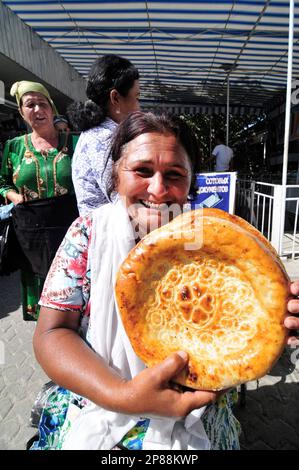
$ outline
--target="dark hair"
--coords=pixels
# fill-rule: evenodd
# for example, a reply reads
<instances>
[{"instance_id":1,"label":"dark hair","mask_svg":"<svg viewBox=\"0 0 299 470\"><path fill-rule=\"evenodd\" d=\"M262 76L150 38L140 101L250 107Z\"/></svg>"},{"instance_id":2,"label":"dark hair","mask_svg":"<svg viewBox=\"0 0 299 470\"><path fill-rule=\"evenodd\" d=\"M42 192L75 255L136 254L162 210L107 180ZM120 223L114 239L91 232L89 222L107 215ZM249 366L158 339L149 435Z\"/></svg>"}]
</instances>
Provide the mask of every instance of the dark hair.
<instances>
[{"instance_id":1,"label":"dark hair","mask_svg":"<svg viewBox=\"0 0 299 470\"><path fill-rule=\"evenodd\" d=\"M225 142L225 134L222 132L220 131L215 134L215 139L219 140L221 142Z\"/></svg>"},{"instance_id":2,"label":"dark hair","mask_svg":"<svg viewBox=\"0 0 299 470\"><path fill-rule=\"evenodd\" d=\"M140 135L147 133L171 134L175 136L184 148L189 158L191 165L192 175L190 193L194 195L197 189L195 182L195 173L199 170L198 166L199 160L199 146L194 133L190 128L181 118L164 114L156 115L151 112L146 113L141 111L137 111L130 114L120 123L115 132L112 139L108 160L110 159L116 163L122 156L123 147L128 143ZM111 193L113 188L109 188Z\"/></svg>"},{"instance_id":3,"label":"dark hair","mask_svg":"<svg viewBox=\"0 0 299 470\"><path fill-rule=\"evenodd\" d=\"M68 107L67 114L70 121L75 130L82 131L87 130L100 124L105 119L107 115L110 92L115 88L122 96L126 97L133 86L135 81L139 79L139 72L129 60L113 54L109 54L104 56L97 58L93 64L90 71L87 84L86 94L89 99L85 102L80 102L74 103Z\"/></svg>"},{"instance_id":4,"label":"dark hair","mask_svg":"<svg viewBox=\"0 0 299 470\"><path fill-rule=\"evenodd\" d=\"M53 119L53 121L54 125L61 122L68 124L68 120L66 116L62 115L55 115Z\"/></svg>"}]
</instances>

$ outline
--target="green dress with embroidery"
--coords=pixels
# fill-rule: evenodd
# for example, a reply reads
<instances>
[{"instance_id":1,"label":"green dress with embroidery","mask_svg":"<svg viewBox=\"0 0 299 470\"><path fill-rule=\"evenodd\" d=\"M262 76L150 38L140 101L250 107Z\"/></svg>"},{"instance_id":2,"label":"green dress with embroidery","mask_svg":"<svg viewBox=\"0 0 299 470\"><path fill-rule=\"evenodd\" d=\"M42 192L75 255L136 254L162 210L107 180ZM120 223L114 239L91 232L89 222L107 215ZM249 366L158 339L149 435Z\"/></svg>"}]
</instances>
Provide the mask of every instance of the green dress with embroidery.
<instances>
[{"instance_id":1,"label":"green dress with embroidery","mask_svg":"<svg viewBox=\"0 0 299 470\"><path fill-rule=\"evenodd\" d=\"M74 194L71 173L71 160L74 150L76 137L66 134L60 133L58 148L41 153L34 148L31 139L31 134L20 136L6 142L3 154L1 174L0 175L0 194L5 198L8 191L13 190L23 195L25 201L36 199L40 199L68 194ZM31 273L21 270L23 317L26 320L36 320L39 312L38 302L43 286L45 279Z\"/></svg>"}]
</instances>

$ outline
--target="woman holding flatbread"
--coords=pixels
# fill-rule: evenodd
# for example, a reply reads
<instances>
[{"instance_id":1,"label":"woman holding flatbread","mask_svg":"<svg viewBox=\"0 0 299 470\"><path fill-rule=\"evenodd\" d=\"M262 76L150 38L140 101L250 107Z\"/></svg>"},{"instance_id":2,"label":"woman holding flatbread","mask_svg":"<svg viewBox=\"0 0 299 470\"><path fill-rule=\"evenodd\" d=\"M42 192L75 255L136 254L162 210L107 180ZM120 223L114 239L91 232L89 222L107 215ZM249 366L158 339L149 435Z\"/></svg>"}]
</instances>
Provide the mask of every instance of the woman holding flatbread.
<instances>
[{"instance_id":1,"label":"woman holding flatbread","mask_svg":"<svg viewBox=\"0 0 299 470\"><path fill-rule=\"evenodd\" d=\"M18 215L18 229L17 234L24 258L21 272L23 315L24 320L36 320L39 312L38 301L42 290L45 277L56 250L65 233L67 228L78 214L71 174L71 160L74 147L72 137L67 134L60 134L53 124L53 117L58 114L54 103L51 98L47 89L41 83L26 81L20 81L13 84L10 92L16 99L20 113L25 122L32 131L6 142L3 155L2 167L0 177L0 195L15 205L13 212L13 219L15 224ZM49 228L51 225L57 227L47 233L45 227ZM50 216L51 222L47 217L48 212ZM60 222L61 217L63 228Z\"/></svg>"},{"instance_id":2,"label":"woman holding flatbread","mask_svg":"<svg viewBox=\"0 0 299 470\"><path fill-rule=\"evenodd\" d=\"M50 270L41 299L41 312L34 339L36 357L50 378L60 386L49 398L40 421L39 440L33 445L33 449L177 449L238 449L239 425L232 413L233 393L192 390L171 383L188 365L188 354L179 350L155 366L147 368L134 352L119 315L113 294L115 281L120 266L136 243L153 228L163 225L164 212L171 206L183 208L190 190L194 189L194 171L196 164L196 141L181 121L147 113L135 112L119 125L111 147L111 156L114 162L114 185L120 196L118 201L95 210L92 215L79 218L69 230L58 252ZM299 312L299 300L292 300L292 312ZM299 285L293 284L292 293L298 295ZM50 420L53 409L55 404L56 419ZM299 323L296 317L289 321Z\"/></svg>"}]
</instances>

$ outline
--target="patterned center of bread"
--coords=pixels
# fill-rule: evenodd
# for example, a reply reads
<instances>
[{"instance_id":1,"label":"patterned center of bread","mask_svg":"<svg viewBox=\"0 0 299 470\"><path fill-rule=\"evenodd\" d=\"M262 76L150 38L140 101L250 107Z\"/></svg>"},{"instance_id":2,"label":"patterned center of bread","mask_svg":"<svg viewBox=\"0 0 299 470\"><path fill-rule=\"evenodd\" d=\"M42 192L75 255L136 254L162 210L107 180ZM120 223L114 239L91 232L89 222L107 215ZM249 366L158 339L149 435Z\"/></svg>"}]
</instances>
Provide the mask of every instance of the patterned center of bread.
<instances>
[{"instance_id":1,"label":"patterned center of bread","mask_svg":"<svg viewBox=\"0 0 299 470\"><path fill-rule=\"evenodd\" d=\"M159 340L165 344L177 345L201 356L210 357L221 354L229 354L236 350L240 351L247 346L249 340L254 337L256 333L257 323L252 321L253 317L259 318L263 315L261 306L258 302L251 285L237 267L226 263L222 260L212 259L208 254L194 257L191 253L189 261L187 252L182 260L178 254L168 271L167 260L158 267L159 279L153 280L151 288L143 292L146 305L145 310L148 340ZM155 278L155 273L148 273L150 278Z\"/></svg>"},{"instance_id":2,"label":"patterned center of bread","mask_svg":"<svg viewBox=\"0 0 299 470\"><path fill-rule=\"evenodd\" d=\"M217 210L205 209L203 220L203 230L200 247L186 250L185 244L189 237L190 218L199 219L203 216L200 211L183 214L168 225L148 235L131 253L121 267L116 288L118 303L126 330L134 349L142 360L149 366L159 363L174 351L183 350L189 354L188 370L181 373L175 380L190 387L209 390L224 388L261 377L271 368L283 348L286 333L283 322L288 294L288 280L279 259L271 247L255 229L242 220ZM193 232L198 233L191 223ZM179 231L181 238L175 236Z\"/></svg>"}]
</instances>

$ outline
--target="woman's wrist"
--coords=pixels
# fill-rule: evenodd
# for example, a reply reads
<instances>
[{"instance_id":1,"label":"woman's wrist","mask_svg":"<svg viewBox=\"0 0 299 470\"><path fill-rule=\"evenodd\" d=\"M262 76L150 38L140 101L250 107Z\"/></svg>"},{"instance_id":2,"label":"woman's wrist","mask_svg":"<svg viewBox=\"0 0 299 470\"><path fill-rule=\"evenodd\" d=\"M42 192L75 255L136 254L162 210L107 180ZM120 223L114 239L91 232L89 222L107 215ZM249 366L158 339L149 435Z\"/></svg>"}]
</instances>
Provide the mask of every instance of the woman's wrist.
<instances>
[{"instance_id":1,"label":"woman's wrist","mask_svg":"<svg viewBox=\"0 0 299 470\"><path fill-rule=\"evenodd\" d=\"M104 380L103 384L105 384L103 388L101 387L100 395L100 399L96 401L98 405L102 407L111 411L123 413L128 414L132 413L130 405L132 401L130 395L129 388L130 390L129 382L118 375L113 373L108 380Z\"/></svg>"}]
</instances>

